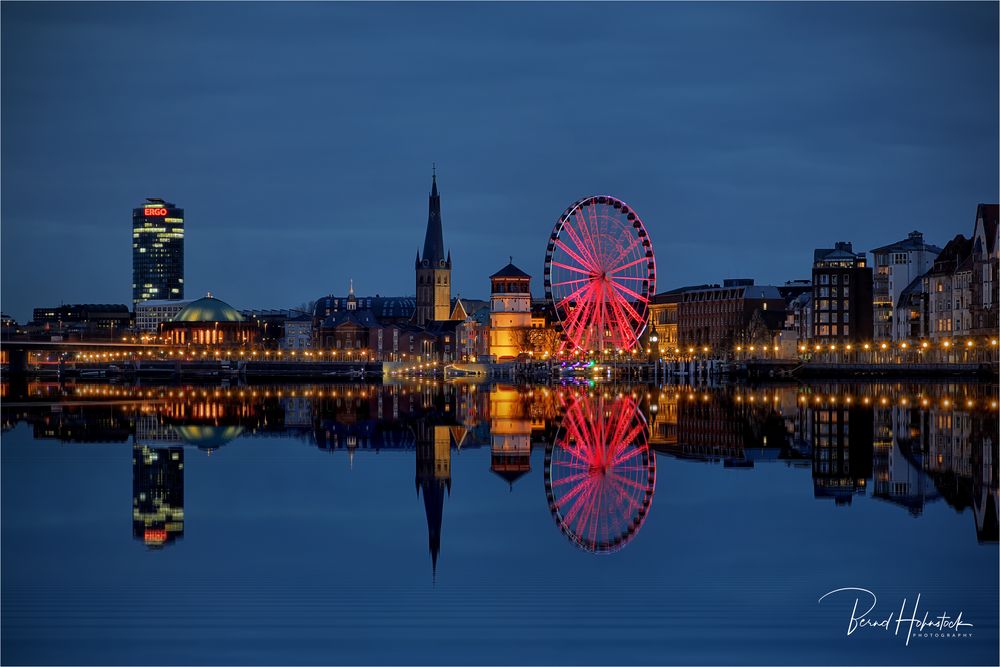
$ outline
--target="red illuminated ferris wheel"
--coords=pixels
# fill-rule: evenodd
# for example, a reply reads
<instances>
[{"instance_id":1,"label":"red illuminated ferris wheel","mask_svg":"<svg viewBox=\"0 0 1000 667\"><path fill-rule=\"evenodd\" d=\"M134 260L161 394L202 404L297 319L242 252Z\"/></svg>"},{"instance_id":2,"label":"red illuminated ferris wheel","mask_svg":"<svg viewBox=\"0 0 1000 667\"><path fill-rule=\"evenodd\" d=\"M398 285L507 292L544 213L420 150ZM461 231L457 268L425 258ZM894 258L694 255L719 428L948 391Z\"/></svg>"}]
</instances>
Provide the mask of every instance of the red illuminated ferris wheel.
<instances>
[{"instance_id":1,"label":"red illuminated ferris wheel","mask_svg":"<svg viewBox=\"0 0 1000 667\"><path fill-rule=\"evenodd\" d=\"M556 441L546 449L544 469L545 488L550 510L562 532L581 548L594 553L610 553L620 550L637 534L649 510L655 488L655 458L647 443L647 425L635 401L627 396L610 399L583 396L570 399Z\"/></svg>"},{"instance_id":2,"label":"red illuminated ferris wheel","mask_svg":"<svg viewBox=\"0 0 1000 667\"><path fill-rule=\"evenodd\" d=\"M641 219L627 204L612 196L591 196L578 201L567 209L556 223L547 247L544 278L546 296L553 304L565 351L582 351L631 350L636 347L647 322L648 306L655 292L655 263L652 245Z\"/></svg>"}]
</instances>

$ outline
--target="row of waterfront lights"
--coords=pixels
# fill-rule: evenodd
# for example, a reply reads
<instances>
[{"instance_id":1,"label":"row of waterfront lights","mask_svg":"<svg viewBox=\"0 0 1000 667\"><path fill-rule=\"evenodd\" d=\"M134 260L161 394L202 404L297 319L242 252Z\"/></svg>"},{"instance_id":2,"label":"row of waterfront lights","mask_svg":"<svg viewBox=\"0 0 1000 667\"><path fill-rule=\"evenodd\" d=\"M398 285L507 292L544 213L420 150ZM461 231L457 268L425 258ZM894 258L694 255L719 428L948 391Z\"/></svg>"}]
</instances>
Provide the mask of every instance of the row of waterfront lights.
<instances>
[{"instance_id":1,"label":"row of waterfront lights","mask_svg":"<svg viewBox=\"0 0 1000 667\"><path fill-rule=\"evenodd\" d=\"M877 350L885 351L890 349L923 351L930 349L935 345L931 341L924 340L919 342L903 341L899 342L863 343L859 345L848 343L841 346L834 344L825 345L819 344L812 345L800 344L798 348L800 352L807 352L811 350L817 352L830 351L834 352L842 349L849 352L860 349L864 351ZM953 348L957 349L973 349L977 347L976 340L968 339L963 343L959 341L945 340L940 342L940 348L946 350ZM998 338L991 338L988 343L990 347L997 348L998 344Z\"/></svg>"},{"instance_id":2,"label":"row of waterfront lights","mask_svg":"<svg viewBox=\"0 0 1000 667\"><path fill-rule=\"evenodd\" d=\"M351 390L323 390L291 388L268 390L199 390L192 387L157 391L139 388L134 389L103 386L86 386L76 388L75 394L85 396L106 396L136 398L206 398L287 397L368 398L378 391L374 388ZM851 395L814 395L800 394L797 402L803 405L837 404L852 405L856 402L866 406L874 404L885 407L897 404L902 407L932 407L940 402L941 407L953 409L983 407L998 409L1000 403L995 399L989 401L946 397L932 398L919 394L912 398L905 396L894 399L884 396L862 396L857 399ZM780 402L781 396L777 391L772 394L738 394L733 398L737 403ZM634 399L640 399L639 392L598 392L584 390L576 391L569 389L569 393L593 397L622 398L629 394ZM712 398L711 393L675 392L672 397L676 401L683 400L709 402ZM661 390L659 397L660 402L671 399L670 393ZM428 386L441 386L441 382L428 382ZM551 392L543 387L542 394L547 397ZM652 398L652 393L646 393L647 400ZM535 392L529 390L528 395L533 396ZM407 393L404 387L400 393ZM560 396L566 392L559 390Z\"/></svg>"}]
</instances>

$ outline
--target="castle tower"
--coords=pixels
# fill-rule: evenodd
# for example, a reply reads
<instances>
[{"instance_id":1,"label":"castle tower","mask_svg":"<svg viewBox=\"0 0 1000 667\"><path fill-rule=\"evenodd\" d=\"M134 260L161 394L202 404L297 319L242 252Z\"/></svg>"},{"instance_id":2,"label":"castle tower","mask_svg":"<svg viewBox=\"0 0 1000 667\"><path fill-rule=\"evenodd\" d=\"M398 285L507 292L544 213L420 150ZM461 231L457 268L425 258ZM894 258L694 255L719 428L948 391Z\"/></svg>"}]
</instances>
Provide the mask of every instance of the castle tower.
<instances>
[{"instance_id":1,"label":"castle tower","mask_svg":"<svg viewBox=\"0 0 1000 667\"><path fill-rule=\"evenodd\" d=\"M514 265L512 262L491 276L490 352L498 361L515 358L528 351L531 326L531 305L530 276Z\"/></svg>"},{"instance_id":2,"label":"castle tower","mask_svg":"<svg viewBox=\"0 0 1000 667\"><path fill-rule=\"evenodd\" d=\"M418 250L415 267L416 279L416 306L414 314L415 323L419 326L423 326L430 322L447 320L450 315L451 261L450 252L445 256L440 207L440 197L437 188L435 171L432 175L432 188L429 199L429 213L422 258Z\"/></svg>"}]
</instances>

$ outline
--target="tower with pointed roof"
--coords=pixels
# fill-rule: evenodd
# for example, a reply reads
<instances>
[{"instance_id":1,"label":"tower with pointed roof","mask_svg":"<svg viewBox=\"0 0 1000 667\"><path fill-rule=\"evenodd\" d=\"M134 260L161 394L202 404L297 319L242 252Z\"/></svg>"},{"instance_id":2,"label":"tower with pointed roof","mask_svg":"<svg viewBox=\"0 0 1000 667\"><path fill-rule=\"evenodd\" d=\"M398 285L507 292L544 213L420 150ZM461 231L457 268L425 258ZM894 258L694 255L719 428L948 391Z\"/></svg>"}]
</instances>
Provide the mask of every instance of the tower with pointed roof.
<instances>
[{"instance_id":1,"label":"tower with pointed roof","mask_svg":"<svg viewBox=\"0 0 1000 667\"><path fill-rule=\"evenodd\" d=\"M515 358L527 352L530 345L531 317L531 303L530 276L513 264L511 257L511 262L499 271L490 276L491 285L490 314L490 355L501 361Z\"/></svg>"},{"instance_id":2,"label":"tower with pointed roof","mask_svg":"<svg viewBox=\"0 0 1000 667\"><path fill-rule=\"evenodd\" d=\"M422 423L416 425L416 477L415 481L417 494L423 496L428 528L428 546L431 557L432 569L432 576L436 578L436 567L441 547L441 535L445 494L450 494L451 482L450 468L451 460L451 432L448 425Z\"/></svg>"},{"instance_id":3,"label":"tower with pointed roof","mask_svg":"<svg viewBox=\"0 0 1000 667\"><path fill-rule=\"evenodd\" d=\"M413 319L417 325L423 326L431 322L448 320L450 315L451 272L452 266L450 252L445 253L440 205L440 197L436 186L436 169L432 174L432 187L429 198L429 213L422 257L418 249L415 266L416 280L416 306Z\"/></svg>"}]
</instances>

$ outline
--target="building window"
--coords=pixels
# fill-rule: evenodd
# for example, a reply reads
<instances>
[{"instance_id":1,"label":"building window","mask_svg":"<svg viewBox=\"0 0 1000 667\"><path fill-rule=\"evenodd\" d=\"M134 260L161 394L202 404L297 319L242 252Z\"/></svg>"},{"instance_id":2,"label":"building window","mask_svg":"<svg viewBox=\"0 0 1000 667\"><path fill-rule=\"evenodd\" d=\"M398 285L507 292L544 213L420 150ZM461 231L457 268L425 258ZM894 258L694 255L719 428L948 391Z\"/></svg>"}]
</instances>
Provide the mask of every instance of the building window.
<instances>
[{"instance_id":1,"label":"building window","mask_svg":"<svg viewBox=\"0 0 1000 667\"><path fill-rule=\"evenodd\" d=\"M825 285L829 283L829 275L824 273L820 275L820 283L821 285Z\"/></svg>"}]
</instances>

